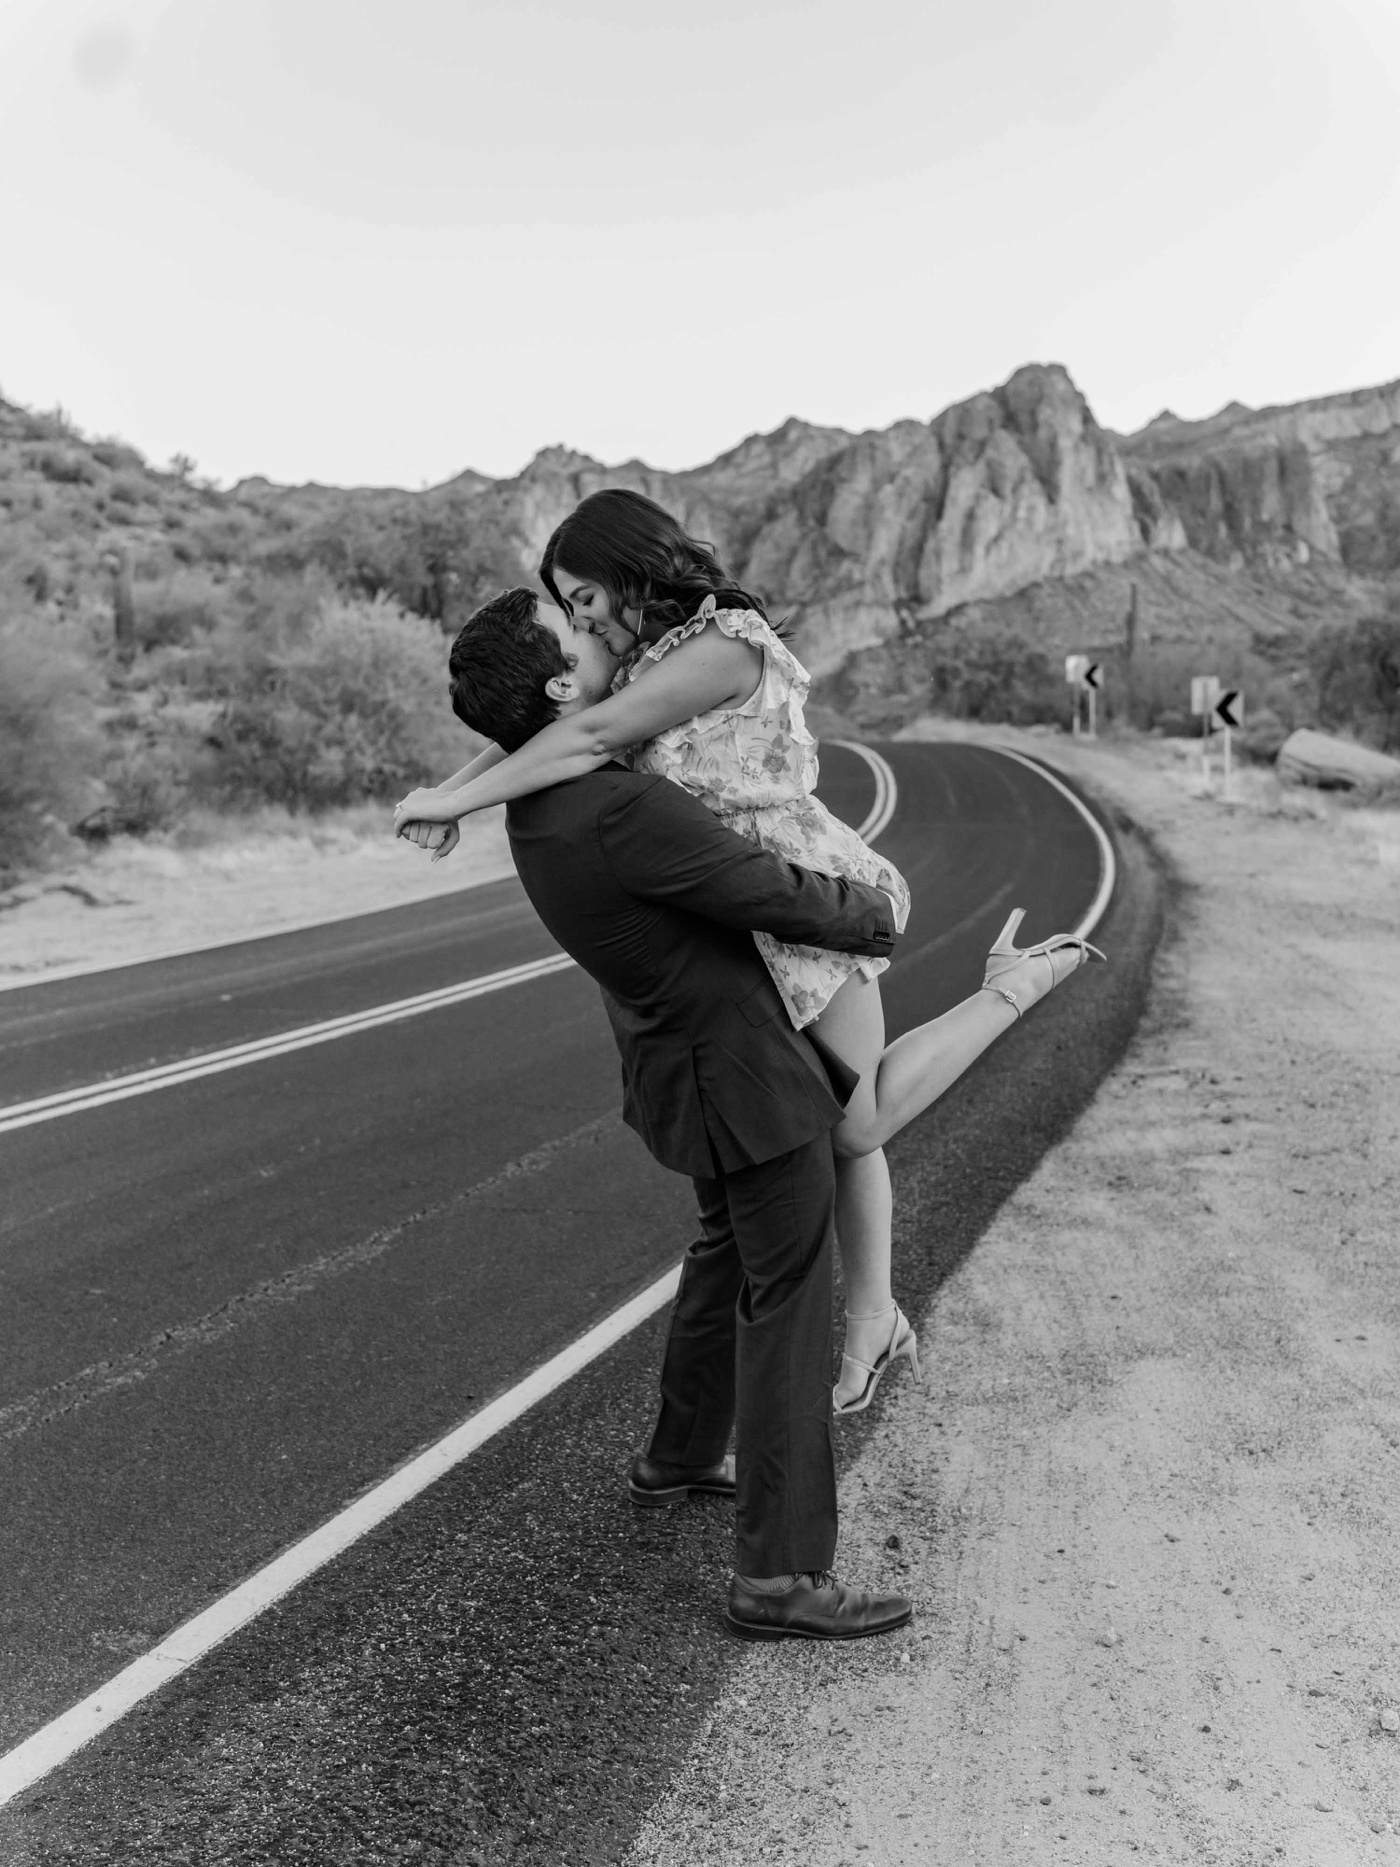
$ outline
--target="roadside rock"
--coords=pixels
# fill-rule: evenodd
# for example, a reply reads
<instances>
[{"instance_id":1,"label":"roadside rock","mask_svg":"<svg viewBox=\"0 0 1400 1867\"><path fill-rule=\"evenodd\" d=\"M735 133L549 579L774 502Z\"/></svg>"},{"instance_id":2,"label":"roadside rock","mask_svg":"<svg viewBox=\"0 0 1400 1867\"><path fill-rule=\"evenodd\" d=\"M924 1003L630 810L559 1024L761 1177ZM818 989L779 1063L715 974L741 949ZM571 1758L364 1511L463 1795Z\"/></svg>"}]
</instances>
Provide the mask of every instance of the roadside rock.
<instances>
[{"instance_id":1,"label":"roadside rock","mask_svg":"<svg viewBox=\"0 0 1400 1867\"><path fill-rule=\"evenodd\" d=\"M1277 769L1282 777L1328 788L1377 791L1400 785L1400 761L1351 741L1308 729L1299 729L1286 738L1277 755Z\"/></svg>"}]
</instances>

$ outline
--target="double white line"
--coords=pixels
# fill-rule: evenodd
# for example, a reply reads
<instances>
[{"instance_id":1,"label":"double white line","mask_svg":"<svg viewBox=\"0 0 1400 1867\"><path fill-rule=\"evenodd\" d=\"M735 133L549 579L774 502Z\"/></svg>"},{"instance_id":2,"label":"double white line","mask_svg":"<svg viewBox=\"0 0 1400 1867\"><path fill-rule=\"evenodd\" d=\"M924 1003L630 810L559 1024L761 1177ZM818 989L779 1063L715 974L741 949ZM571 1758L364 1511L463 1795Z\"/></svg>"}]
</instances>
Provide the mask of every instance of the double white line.
<instances>
[{"instance_id":1,"label":"double white line","mask_svg":"<svg viewBox=\"0 0 1400 1867\"><path fill-rule=\"evenodd\" d=\"M570 968L576 963L566 954L556 954L540 960L484 975L443 988L194 1057L125 1074L102 1083L82 1086L0 1109L0 1134L195 1080L352 1035L379 1026L433 1011Z\"/></svg>"},{"instance_id":2,"label":"double white line","mask_svg":"<svg viewBox=\"0 0 1400 1867\"><path fill-rule=\"evenodd\" d=\"M230 1047L0 1108L0 1134L197 1080L429 1012L572 967L575 963L568 955L558 955L484 975L454 985ZM891 768L879 754L856 742L836 742L865 760L875 779L876 795L872 809L857 833L869 840L879 835L892 819L897 803L897 785Z\"/></svg>"},{"instance_id":3,"label":"double white line","mask_svg":"<svg viewBox=\"0 0 1400 1867\"><path fill-rule=\"evenodd\" d=\"M857 827L857 834L868 842L873 842L887 828L895 813L898 803L898 787L893 770L881 755L862 743L838 740L829 742L841 747L862 759L871 771L875 784L875 798L867 818Z\"/></svg>"}]
</instances>

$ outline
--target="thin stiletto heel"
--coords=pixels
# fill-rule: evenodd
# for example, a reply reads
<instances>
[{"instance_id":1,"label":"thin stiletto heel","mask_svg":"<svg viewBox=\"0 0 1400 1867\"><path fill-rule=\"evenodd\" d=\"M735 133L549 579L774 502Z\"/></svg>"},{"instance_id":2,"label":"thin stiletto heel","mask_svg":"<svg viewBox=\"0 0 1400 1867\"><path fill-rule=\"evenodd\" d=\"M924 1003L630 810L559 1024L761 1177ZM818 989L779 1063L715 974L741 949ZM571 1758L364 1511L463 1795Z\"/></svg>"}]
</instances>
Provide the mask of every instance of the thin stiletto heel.
<instances>
[{"instance_id":1,"label":"thin stiletto heel","mask_svg":"<svg viewBox=\"0 0 1400 1867\"><path fill-rule=\"evenodd\" d=\"M1079 953L1081 965L1092 959L1106 963L1106 956L1081 936L1068 934L1057 934L1042 942L1022 949L1015 947L1014 938L1025 915L1025 909L1015 909L989 951L983 984L983 988L997 993L1013 1006L1018 1019L1024 1010L1016 993L997 982L1009 971L1029 960L1045 959L1051 979L1043 992L1038 992L1032 1003L1044 996L1058 984L1052 958L1053 953L1074 949Z\"/></svg>"},{"instance_id":2,"label":"thin stiletto heel","mask_svg":"<svg viewBox=\"0 0 1400 1867\"><path fill-rule=\"evenodd\" d=\"M895 1360L902 1358L908 1360L913 1380L921 1380L916 1333L901 1310L895 1305L889 1343L873 1363L867 1363L848 1353L843 1354L843 1372L847 1363L864 1377L861 1385L854 1397L846 1401L839 1400L840 1382L833 1389L833 1413L839 1417L865 1410L870 1404L880 1380Z\"/></svg>"}]
</instances>

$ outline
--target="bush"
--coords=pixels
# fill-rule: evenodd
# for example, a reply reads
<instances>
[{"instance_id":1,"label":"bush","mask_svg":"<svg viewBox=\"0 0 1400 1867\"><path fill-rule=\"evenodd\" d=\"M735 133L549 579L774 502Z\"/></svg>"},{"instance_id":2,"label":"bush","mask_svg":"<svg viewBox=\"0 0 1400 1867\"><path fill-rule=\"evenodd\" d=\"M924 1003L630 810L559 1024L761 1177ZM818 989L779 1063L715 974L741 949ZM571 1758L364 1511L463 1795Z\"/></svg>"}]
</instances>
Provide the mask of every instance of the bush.
<instances>
[{"instance_id":1,"label":"bush","mask_svg":"<svg viewBox=\"0 0 1400 1867\"><path fill-rule=\"evenodd\" d=\"M114 502L121 505L136 506L141 504L147 496L146 483L137 475L123 472L115 475L108 490L108 496Z\"/></svg>"},{"instance_id":2,"label":"bush","mask_svg":"<svg viewBox=\"0 0 1400 1867\"><path fill-rule=\"evenodd\" d=\"M35 859L93 799L103 756L90 666L69 641L42 619L0 623L0 869Z\"/></svg>"},{"instance_id":3,"label":"bush","mask_svg":"<svg viewBox=\"0 0 1400 1867\"><path fill-rule=\"evenodd\" d=\"M54 483L79 485L95 483L98 476L90 459L75 450L50 447L39 450L33 457L33 463L45 478Z\"/></svg>"},{"instance_id":4,"label":"bush","mask_svg":"<svg viewBox=\"0 0 1400 1867\"><path fill-rule=\"evenodd\" d=\"M137 642L143 649L188 644L213 631L235 608L229 587L200 569L182 569L161 577L139 580L135 592L135 623Z\"/></svg>"},{"instance_id":5,"label":"bush","mask_svg":"<svg viewBox=\"0 0 1400 1867\"><path fill-rule=\"evenodd\" d=\"M144 469L146 464L142 455L134 447L114 439L102 439L92 446L91 453L98 462L109 469Z\"/></svg>"},{"instance_id":6,"label":"bush","mask_svg":"<svg viewBox=\"0 0 1400 1867\"><path fill-rule=\"evenodd\" d=\"M315 809L373 798L388 800L426 779L436 781L473 754L482 742L455 722L447 699L446 644L438 628L386 599L367 601L322 594L307 615L289 614L286 595L246 623L224 623L208 648L203 691L223 701L213 734L215 787L229 799Z\"/></svg>"},{"instance_id":7,"label":"bush","mask_svg":"<svg viewBox=\"0 0 1400 1867\"><path fill-rule=\"evenodd\" d=\"M1042 650L1015 634L969 635L941 642L928 661L928 704L936 711L953 717L986 722L1025 725L1062 720L1067 706L1063 673Z\"/></svg>"},{"instance_id":8,"label":"bush","mask_svg":"<svg viewBox=\"0 0 1400 1867\"><path fill-rule=\"evenodd\" d=\"M1386 614L1326 630L1313 645L1312 659L1319 722L1328 729L1346 728L1377 749L1391 753L1400 752L1400 598L1395 598Z\"/></svg>"}]
</instances>

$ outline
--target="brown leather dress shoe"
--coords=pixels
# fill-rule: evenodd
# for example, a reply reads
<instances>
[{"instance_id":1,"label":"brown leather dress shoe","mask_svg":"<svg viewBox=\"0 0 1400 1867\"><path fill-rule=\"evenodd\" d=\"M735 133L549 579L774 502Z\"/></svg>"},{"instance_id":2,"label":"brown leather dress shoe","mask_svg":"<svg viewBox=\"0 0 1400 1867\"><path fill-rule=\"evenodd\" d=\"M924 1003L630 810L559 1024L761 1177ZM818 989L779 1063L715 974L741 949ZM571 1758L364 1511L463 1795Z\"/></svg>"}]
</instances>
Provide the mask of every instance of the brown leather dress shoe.
<instances>
[{"instance_id":1,"label":"brown leather dress shoe","mask_svg":"<svg viewBox=\"0 0 1400 1867\"><path fill-rule=\"evenodd\" d=\"M716 1495L733 1500L736 1490L735 1460L733 1455L727 1455L715 1464L703 1467L681 1467L655 1462L644 1452L634 1458L629 1479L629 1494L634 1504L643 1507L662 1507L684 1502L692 1492Z\"/></svg>"},{"instance_id":2,"label":"brown leather dress shoe","mask_svg":"<svg viewBox=\"0 0 1400 1867\"><path fill-rule=\"evenodd\" d=\"M870 1593L853 1588L828 1572L799 1573L790 1587L776 1592L760 1591L746 1585L742 1576L731 1577L725 1621L730 1630L743 1639L768 1640L792 1637L825 1640L856 1639L890 1632L910 1622L913 1604L903 1596Z\"/></svg>"}]
</instances>

